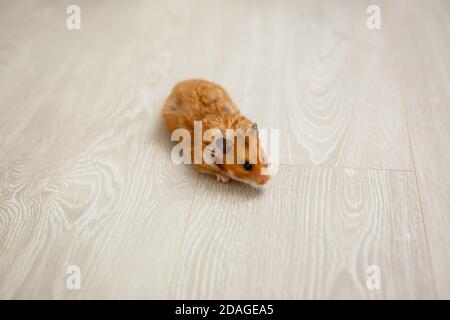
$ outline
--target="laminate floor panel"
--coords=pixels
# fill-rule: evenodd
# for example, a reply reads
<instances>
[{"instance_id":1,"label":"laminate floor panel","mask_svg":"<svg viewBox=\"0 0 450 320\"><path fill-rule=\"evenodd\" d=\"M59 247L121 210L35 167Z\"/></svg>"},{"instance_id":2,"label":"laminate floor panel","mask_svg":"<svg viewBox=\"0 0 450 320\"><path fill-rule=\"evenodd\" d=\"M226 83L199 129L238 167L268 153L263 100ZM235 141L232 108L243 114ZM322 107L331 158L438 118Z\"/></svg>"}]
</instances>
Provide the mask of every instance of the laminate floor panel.
<instances>
[{"instance_id":1,"label":"laminate floor panel","mask_svg":"<svg viewBox=\"0 0 450 320\"><path fill-rule=\"evenodd\" d=\"M68 1L38 0L0 1L0 298L225 298L300 298L413 299L450 297L450 235L450 136L449 49L450 5L448 1L380 1L381 30L369 30L366 26L368 1L180 1L77 1L81 11L81 30L69 30L66 25ZM170 159L171 143L160 118L160 108L175 83L188 78L204 78L224 85L241 110L262 128L279 130L279 172L263 191L233 182L225 186L189 167L174 165ZM68 266L77 265L81 272L81 289L71 291L67 286ZM381 276L380 289L371 291L366 285L374 264Z\"/></svg>"}]
</instances>

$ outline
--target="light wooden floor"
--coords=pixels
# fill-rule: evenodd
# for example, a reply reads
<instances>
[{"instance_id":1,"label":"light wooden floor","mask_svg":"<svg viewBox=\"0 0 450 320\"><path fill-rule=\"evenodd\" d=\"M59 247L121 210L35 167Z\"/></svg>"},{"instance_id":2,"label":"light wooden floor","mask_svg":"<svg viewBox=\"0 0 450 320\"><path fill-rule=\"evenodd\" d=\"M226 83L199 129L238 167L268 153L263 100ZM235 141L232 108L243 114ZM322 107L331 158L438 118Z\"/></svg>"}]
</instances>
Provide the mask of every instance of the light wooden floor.
<instances>
[{"instance_id":1,"label":"light wooden floor","mask_svg":"<svg viewBox=\"0 0 450 320\"><path fill-rule=\"evenodd\" d=\"M0 298L370 298L450 298L450 1L206 1L76 1L82 11L82 29L74 32L66 29L66 8L73 1L39 0L0 1ZM281 169L267 190L258 191L237 183L224 185L187 167L175 166L170 160L170 143L159 118L160 106L176 81L196 77L212 80L225 86L245 114L257 121L260 127L281 129ZM381 7L381 30L371 31L366 28L367 6L374 3ZM381 274L381 289L371 291L366 286L367 266L379 265ZM81 270L81 290L69 290L66 286L68 265L78 265Z\"/></svg>"}]
</instances>

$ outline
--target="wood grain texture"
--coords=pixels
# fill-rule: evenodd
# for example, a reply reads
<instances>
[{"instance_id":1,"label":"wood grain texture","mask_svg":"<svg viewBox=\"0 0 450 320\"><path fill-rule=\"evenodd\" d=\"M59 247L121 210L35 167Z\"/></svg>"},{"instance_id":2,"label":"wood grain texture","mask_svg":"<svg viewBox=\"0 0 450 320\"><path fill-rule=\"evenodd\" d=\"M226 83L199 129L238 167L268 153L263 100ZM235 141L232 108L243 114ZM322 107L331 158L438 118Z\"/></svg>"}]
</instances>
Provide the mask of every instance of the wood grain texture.
<instances>
[{"instance_id":1,"label":"wood grain texture","mask_svg":"<svg viewBox=\"0 0 450 320\"><path fill-rule=\"evenodd\" d=\"M164 9L156 6L146 16L137 14L134 7L115 2L102 3L84 2L82 6L87 17L92 14L95 20L87 19L80 32L72 34L63 25L56 30L42 28L46 21L41 21L31 37L39 35L53 41L47 46L38 46L30 59L35 63L42 63L24 77L12 79L8 91L1 93L1 108L7 115L2 120L2 158L0 172L0 298L118 298L159 298L167 295L168 286L198 175L188 168L175 167L170 160L170 142L160 122L160 100L165 90L165 32L170 30L168 25L161 24L162 30L153 28L156 15L160 24L164 21ZM67 265L79 265L82 272L82 291L71 291L66 288ZM26 15L14 22L19 25L30 16L41 14L47 8L31 4L15 13ZM65 17L65 5L54 7L49 20L58 22L58 16ZM20 68L12 63L5 65L6 70ZM24 71L29 61L17 62ZM107 12L108 5L115 6L116 10ZM148 36L152 39L150 45L144 41ZM3 134L11 129L14 134ZM127 46L116 45L127 42Z\"/></svg>"},{"instance_id":2,"label":"wood grain texture","mask_svg":"<svg viewBox=\"0 0 450 320\"><path fill-rule=\"evenodd\" d=\"M412 170L406 121L401 102L401 95L389 59L385 52L384 42L388 31L382 30L375 34L366 28L366 9L368 5L363 2L355 2L340 4L334 1L291 1L271 2L247 1L243 3L200 1L187 12L190 20L181 22L189 32L187 37L180 39L175 71L178 79L188 78L193 76L214 79L225 86L244 113L259 123L260 127L282 129L283 148L280 155L282 163L348 167ZM208 13L197 19L199 11Z\"/></svg>"},{"instance_id":3,"label":"wood grain texture","mask_svg":"<svg viewBox=\"0 0 450 320\"><path fill-rule=\"evenodd\" d=\"M382 11L382 29L373 33L366 28L366 8L372 1L211 1L205 0L131 1L77 1L82 11L82 30L70 31L65 28L66 8L72 1L35 0L0 1L0 298L414 298L448 298L450 285L449 226L450 191L448 109L449 95L449 6L447 1L379 1ZM161 124L159 112L165 97L177 81L198 76L224 85L244 113L263 127L281 129L281 170L270 187L260 193L239 184L221 185L189 168L175 166L170 160L170 141ZM381 266L382 290L372 292L365 287L367 265ZM66 289L67 265L80 265L82 273L82 290L72 291Z\"/></svg>"},{"instance_id":4,"label":"wood grain texture","mask_svg":"<svg viewBox=\"0 0 450 320\"><path fill-rule=\"evenodd\" d=\"M231 185L224 186L214 183L212 178L201 176L171 288L171 296L178 298L224 299L241 298L247 299L350 298L433 298L434 294L414 174L357 170L283 167L268 193L243 186ZM367 267L375 264L381 268L382 280L382 290L369 291L366 286Z\"/></svg>"},{"instance_id":5,"label":"wood grain texture","mask_svg":"<svg viewBox=\"0 0 450 320\"><path fill-rule=\"evenodd\" d=\"M408 111L408 122L412 148L421 199L431 258L439 298L446 299L450 298L450 181L450 34L449 28L450 22L450 2L431 2L427 11L420 7L408 7L408 19L397 19L394 24L399 27L392 34L392 48L396 48L398 52L396 59L404 102ZM410 20L417 21L411 24Z\"/></svg>"}]
</instances>

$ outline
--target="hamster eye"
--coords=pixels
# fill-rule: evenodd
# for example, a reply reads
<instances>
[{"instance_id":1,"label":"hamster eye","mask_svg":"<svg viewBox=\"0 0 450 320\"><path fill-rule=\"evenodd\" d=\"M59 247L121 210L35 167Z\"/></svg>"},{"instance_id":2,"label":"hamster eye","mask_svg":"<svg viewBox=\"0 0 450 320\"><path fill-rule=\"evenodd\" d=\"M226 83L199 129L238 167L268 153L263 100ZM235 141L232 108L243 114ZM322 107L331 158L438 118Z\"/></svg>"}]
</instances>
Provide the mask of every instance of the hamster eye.
<instances>
[{"instance_id":1,"label":"hamster eye","mask_svg":"<svg viewBox=\"0 0 450 320\"><path fill-rule=\"evenodd\" d=\"M245 161L245 163L243 165L245 170L247 171L251 171L253 167L254 166L247 161Z\"/></svg>"}]
</instances>

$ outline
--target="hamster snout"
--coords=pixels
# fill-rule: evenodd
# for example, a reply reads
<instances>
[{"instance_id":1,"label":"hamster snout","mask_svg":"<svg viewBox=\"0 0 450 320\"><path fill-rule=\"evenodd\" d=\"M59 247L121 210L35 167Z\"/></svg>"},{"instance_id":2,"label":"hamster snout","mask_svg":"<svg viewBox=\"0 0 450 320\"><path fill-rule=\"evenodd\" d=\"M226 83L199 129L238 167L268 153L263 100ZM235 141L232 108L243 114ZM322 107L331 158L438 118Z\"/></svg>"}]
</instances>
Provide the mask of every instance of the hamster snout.
<instances>
[{"instance_id":1,"label":"hamster snout","mask_svg":"<svg viewBox=\"0 0 450 320\"><path fill-rule=\"evenodd\" d=\"M270 176L266 175L262 175L264 176L258 176L255 180L255 182L259 185L264 185L270 180Z\"/></svg>"}]
</instances>

